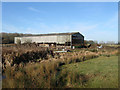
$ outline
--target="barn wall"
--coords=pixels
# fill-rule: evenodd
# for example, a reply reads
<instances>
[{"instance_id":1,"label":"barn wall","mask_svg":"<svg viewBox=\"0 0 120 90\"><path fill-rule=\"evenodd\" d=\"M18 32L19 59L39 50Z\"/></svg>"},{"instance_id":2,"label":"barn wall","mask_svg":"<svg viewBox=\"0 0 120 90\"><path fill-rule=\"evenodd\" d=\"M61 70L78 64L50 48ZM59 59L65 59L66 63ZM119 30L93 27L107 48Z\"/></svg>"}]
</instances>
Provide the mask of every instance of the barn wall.
<instances>
[{"instance_id":1,"label":"barn wall","mask_svg":"<svg viewBox=\"0 0 120 90\"><path fill-rule=\"evenodd\" d=\"M31 43L35 42L36 43L50 43L63 44L70 45L71 43L71 47L73 44L73 46L79 44L84 44L84 36L79 33L75 33L77 34L68 35L70 34L66 35L65 34L63 35L51 35L37 36L33 36L19 37L15 37L15 42L16 44L18 40L21 40L21 43L31 42ZM72 44L71 42L72 40Z\"/></svg>"},{"instance_id":2,"label":"barn wall","mask_svg":"<svg viewBox=\"0 0 120 90\"><path fill-rule=\"evenodd\" d=\"M57 35L57 43L60 44L65 44L67 42L71 42L71 35Z\"/></svg>"},{"instance_id":3,"label":"barn wall","mask_svg":"<svg viewBox=\"0 0 120 90\"><path fill-rule=\"evenodd\" d=\"M61 44L65 44L65 42L71 42L71 35L51 35L47 36L35 36L21 37L15 37L15 42L16 44L18 39L21 40L21 43L29 42L34 43L32 42L39 43L54 43Z\"/></svg>"},{"instance_id":4,"label":"barn wall","mask_svg":"<svg viewBox=\"0 0 120 90\"><path fill-rule=\"evenodd\" d=\"M84 42L84 36L83 36L80 34L73 34L72 37L72 44L83 44Z\"/></svg>"}]
</instances>

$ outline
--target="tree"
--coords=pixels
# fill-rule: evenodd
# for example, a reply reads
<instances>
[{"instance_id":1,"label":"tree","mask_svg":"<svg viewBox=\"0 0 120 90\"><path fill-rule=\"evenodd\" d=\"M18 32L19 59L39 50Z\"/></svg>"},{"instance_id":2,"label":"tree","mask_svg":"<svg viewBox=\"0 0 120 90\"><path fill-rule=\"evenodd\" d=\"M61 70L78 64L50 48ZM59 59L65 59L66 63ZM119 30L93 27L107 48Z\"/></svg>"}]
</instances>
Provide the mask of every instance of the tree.
<instances>
[{"instance_id":1,"label":"tree","mask_svg":"<svg viewBox=\"0 0 120 90\"><path fill-rule=\"evenodd\" d=\"M19 39L17 39L16 43L19 44L21 44L21 40Z\"/></svg>"},{"instance_id":2,"label":"tree","mask_svg":"<svg viewBox=\"0 0 120 90\"><path fill-rule=\"evenodd\" d=\"M30 39L26 39L24 43L28 43L26 44L32 43L32 40Z\"/></svg>"}]
</instances>

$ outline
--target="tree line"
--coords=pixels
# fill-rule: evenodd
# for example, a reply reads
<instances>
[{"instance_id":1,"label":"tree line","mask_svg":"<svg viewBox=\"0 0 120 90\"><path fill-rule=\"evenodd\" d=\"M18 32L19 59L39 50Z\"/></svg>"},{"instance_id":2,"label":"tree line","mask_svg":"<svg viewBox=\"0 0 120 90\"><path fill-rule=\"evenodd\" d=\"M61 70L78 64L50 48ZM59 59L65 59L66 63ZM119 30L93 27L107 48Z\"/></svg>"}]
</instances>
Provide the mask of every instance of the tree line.
<instances>
[{"instance_id":1,"label":"tree line","mask_svg":"<svg viewBox=\"0 0 120 90\"><path fill-rule=\"evenodd\" d=\"M2 32L1 34L0 32L0 43L5 44L10 44L14 43L14 37L26 36L30 36L34 34L29 34L17 33L6 33Z\"/></svg>"},{"instance_id":2,"label":"tree line","mask_svg":"<svg viewBox=\"0 0 120 90\"><path fill-rule=\"evenodd\" d=\"M35 34L23 34L23 33L5 33L5 32L0 33L0 44L13 44L14 43L14 37L21 37L21 36L32 36L35 35ZM97 41L93 41L93 40L84 40L84 44L98 44L98 42ZM100 44L118 44L113 41L110 41L106 43L102 41L102 42L100 42ZM120 44L120 41L119 44ZM37 35L37 34L36 34Z\"/></svg>"}]
</instances>

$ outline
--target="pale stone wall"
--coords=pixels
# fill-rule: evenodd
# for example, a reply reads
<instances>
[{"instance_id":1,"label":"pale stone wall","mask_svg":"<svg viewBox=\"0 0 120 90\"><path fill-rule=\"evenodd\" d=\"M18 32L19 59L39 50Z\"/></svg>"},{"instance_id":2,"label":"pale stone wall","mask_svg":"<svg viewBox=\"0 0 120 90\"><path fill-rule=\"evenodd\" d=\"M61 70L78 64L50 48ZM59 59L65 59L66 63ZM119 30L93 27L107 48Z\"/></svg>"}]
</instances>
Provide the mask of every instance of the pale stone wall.
<instances>
[{"instance_id":1,"label":"pale stone wall","mask_svg":"<svg viewBox=\"0 0 120 90\"><path fill-rule=\"evenodd\" d=\"M29 42L34 43L32 42L39 43L51 43L64 44L66 42L71 42L71 35L51 35L47 36L34 36L20 37L15 37L15 42L16 44L18 39L21 40L21 43Z\"/></svg>"},{"instance_id":2,"label":"pale stone wall","mask_svg":"<svg viewBox=\"0 0 120 90\"><path fill-rule=\"evenodd\" d=\"M15 37L15 41L16 45L18 40L19 41L20 39L21 43L31 42L30 43L36 42L34 43L52 43L61 44L65 44L67 41L67 43L71 43L71 45L74 44L79 44L84 43L84 36L82 36L82 35L78 33L79 34L67 35L51 35L37 36L33 36L19 37Z\"/></svg>"}]
</instances>

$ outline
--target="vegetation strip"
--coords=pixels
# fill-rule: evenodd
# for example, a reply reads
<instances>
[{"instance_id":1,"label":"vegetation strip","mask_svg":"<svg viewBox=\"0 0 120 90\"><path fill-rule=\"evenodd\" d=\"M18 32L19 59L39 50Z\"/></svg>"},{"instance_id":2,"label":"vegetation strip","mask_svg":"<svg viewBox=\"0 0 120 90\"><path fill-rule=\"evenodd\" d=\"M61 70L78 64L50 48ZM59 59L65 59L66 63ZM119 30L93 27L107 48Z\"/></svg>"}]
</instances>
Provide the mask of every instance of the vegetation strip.
<instances>
[{"instance_id":1,"label":"vegetation strip","mask_svg":"<svg viewBox=\"0 0 120 90\"><path fill-rule=\"evenodd\" d=\"M61 68L62 66L67 65L74 63L76 63L88 60L93 61L89 59L91 59L96 58L100 56L111 57L111 56L116 54L117 55L118 53L116 49L114 50L113 48L108 50L102 49L98 51L97 49L82 49L78 51L69 52L65 53L59 53L53 54L52 51L51 51L47 49L42 50L42 49L30 46L21 50L25 50L19 53L24 56L27 53L28 55L26 57L30 56L30 57L32 56L31 53L36 53L40 51L41 52L40 57L42 53L44 56L44 52L47 53L46 58L41 58L41 62L37 62L37 60L33 58L33 59L32 63L30 58L30 62L24 63L24 61L28 58L22 58L18 60L24 59L23 60L23 62L18 63L14 65L8 65L4 70L3 75L7 77L4 79L3 80L3 88L11 88L9 87L16 88L37 88L37 87L41 88L45 88L64 87L77 87L79 83L80 85L80 86L84 88L89 80L89 77L94 77L98 75L99 75L99 73L89 76L88 75L76 72L72 73L73 72L66 71L64 72ZM9 51L8 50L6 54L4 50L4 55L8 58L7 54L8 55L10 55L14 57L15 53L9 53ZM15 47L15 49L11 49L15 52L19 52L19 47ZM13 57L13 60L17 60L19 59L14 59ZM33 56L35 55L37 54L33 54ZM6 59L4 60L8 60L10 59ZM11 50L10 47L9 50ZM74 84L74 86L71 85ZM28 53L26 52L29 52L29 54ZM67 83L68 82L70 83Z\"/></svg>"}]
</instances>

